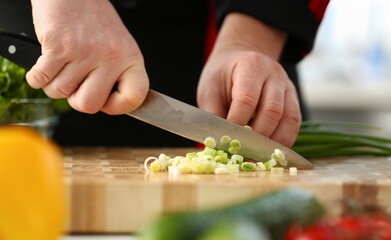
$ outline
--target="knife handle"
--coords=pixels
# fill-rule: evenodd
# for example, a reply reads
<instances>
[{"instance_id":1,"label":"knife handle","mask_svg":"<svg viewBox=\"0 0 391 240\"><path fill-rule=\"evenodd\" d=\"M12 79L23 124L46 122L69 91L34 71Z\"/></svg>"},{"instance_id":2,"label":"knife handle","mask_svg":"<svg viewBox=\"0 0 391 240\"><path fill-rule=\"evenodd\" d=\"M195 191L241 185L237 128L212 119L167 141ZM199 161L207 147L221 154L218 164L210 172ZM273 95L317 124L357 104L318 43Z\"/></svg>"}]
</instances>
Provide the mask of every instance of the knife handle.
<instances>
[{"instance_id":1,"label":"knife handle","mask_svg":"<svg viewBox=\"0 0 391 240\"><path fill-rule=\"evenodd\" d=\"M37 60L41 55L41 46L38 41L23 35L17 34L12 33L4 31L0 31L0 55L6 58L20 66L28 70L35 64Z\"/></svg>"}]
</instances>

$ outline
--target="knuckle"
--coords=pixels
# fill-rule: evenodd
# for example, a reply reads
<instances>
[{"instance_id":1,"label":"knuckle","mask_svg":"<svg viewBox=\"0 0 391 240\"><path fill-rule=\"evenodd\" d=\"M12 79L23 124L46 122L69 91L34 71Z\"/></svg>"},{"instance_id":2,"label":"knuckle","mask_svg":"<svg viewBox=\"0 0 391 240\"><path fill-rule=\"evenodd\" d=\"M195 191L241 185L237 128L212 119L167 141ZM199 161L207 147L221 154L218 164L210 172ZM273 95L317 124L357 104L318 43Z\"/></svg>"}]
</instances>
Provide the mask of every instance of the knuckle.
<instances>
[{"instance_id":1,"label":"knuckle","mask_svg":"<svg viewBox=\"0 0 391 240\"><path fill-rule=\"evenodd\" d=\"M53 99L57 99L61 98L60 96L51 90L50 90L47 88L43 88L43 90L47 96Z\"/></svg>"},{"instance_id":2,"label":"knuckle","mask_svg":"<svg viewBox=\"0 0 391 240\"><path fill-rule=\"evenodd\" d=\"M245 56L248 62L258 65L258 64L262 64L264 61L264 56L257 52L248 52Z\"/></svg>"},{"instance_id":3,"label":"knuckle","mask_svg":"<svg viewBox=\"0 0 391 240\"><path fill-rule=\"evenodd\" d=\"M289 78L281 64L280 64L277 62L271 62L271 70L272 70L271 72L279 79L289 79ZM290 82L289 80L288 82Z\"/></svg>"},{"instance_id":4,"label":"knuckle","mask_svg":"<svg viewBox=\"0 0 391 240\"><path fill-rule=\"evenodd\" d=\"M75 104L71 105L73 108L81 112L93 114L99 111L100 109L100 107L98 105L86 100L82 101L80 101Z\"/></svg>"},{"instance_id":5,"label":"knuckle","mask_svg":"<svg viewBox=\"0 0 391 240\"><path fill-rule=\"evenodd\" d=\"M282 74L286 72L285 71L281 64L277 63L279 62L272 61L271 63L271 67L274 71L275 72Z\"/></svg>"},{"instance_id":6,"label":"knuckle","mask_svg":"<svg viewBox=\"0 0 391 240\"><path fill-rule=\"evenodd\" d=\"M283 114L283 107L281 104L275 103L269 103L269 104L265 106L264 112L263 112L265 117L274 122L277 122L282 118Z\"/></svg>"},{"instance_id":7,"label":"knuckle","mask_svg":"<svg viewBox=\"0 0 391 240\"><path fill-rule=\"evenodd\" d=\"M64 34L61 36L61 40L58 42L60 43L59 46L62 50L65 50L70 48L72 49L77 46L76 41L76 39L69 34Z\"/></svg>"},{"instance_id":8,"label":"knuckle","mask_svg":"<svg viewBox=\"0 0 391 240\"><path fill-rule=\"evenodd\" d=\"M251 69L256 69L265 64L265 57L259 53L255 52L247 52L243 57L243 61L241 62Z\"/></svg>"},{"instance_id":9,"label":"knuckle","mask_svg":"<svg viewBox=\"0 0 391 240\"><path fill-rule=\"evenodd\" d=\"M43 71L40 69L36 68L29 72L29 73L26 77L30 85L35 88L41 88L47 85L52 79Z\"/></svg>"},{"instance_id":10,"label":"knuckle","mask_svg":"<svg viewBox=\"0 0 391 240\"><path fill-rule=\"evenodd\" d=\"M98 44L94 38L86 38L82 40L80 40L77 38L69 34L64 34L66 35L61 36L61 38L53 49L51 49L56 58L61 60L65 62L71 60L71 59L75 59L79 56L82 55L86 56L93 52L94 48L99 45Z\"/></svg>"},{"instance_id":11,"label":"knuckle","mask_svg":"<svg viewBox=\"0 0 391 240\"><path fill-rule=\"evenodd\" d=\"M108 59L114 60L123 59L129 59L133 62L143 62L144 60L141 52L137 47L131 48L129 48L126 44L126 50L123 50L125 49L121 47L121 44L113 41L109 41L106 45L105 52L105 57Z\"/></svg>"},{"instance_id":12,"label":"knuckle","mask_svg":"<svg viewBox=\"0 0 391 240\"><path fill-rule=\"evenodd\" d=\"M79 47L75 39L68 35L64 35L59 42L53 50L54 53L57 53L56 57L64 60L69 59L73 57L77 51L77 50Z\"/></svg>"},{"instance_id":13,"label":"knuckle","mask_svg":"<svg viewBox=\"0 0 391 240\"><path fill-rule=\"evenodd\" d=\"M145 98L144 93L139 92L141 93L139 94L134 94L130 96L125 96L125 101L129 107L129 111L132 111L138 108L143 102Z\"/></svg>"},{"instance_id":14,"label":"knuckle","mask_svg":"<svg viewBox=\"0 0 391 240\"><path fill-rule=\"evenodd\" d=\"M281 64L260 53L256 52L247 52L243 57L243 58L241 62L246 65L244 67L248 68L253 71L259 71L260 67L266 66L270 69L269 72L274 74L279 78L286 78L288 77L284 69Z\"/></svg>"},{"instance_id":15,"label":"knuckle","mask_svg":"<svg viewBox=\"0 0 391 240\"><path fill-rule=\"evenodd\" d=\"M253 109L257 106L258 102L258 100L252 95L248 93L244 92L242 92L237 99L232 100L235 101L241 107L248 109Z\"/></svg>"},{"instance_id":16,"label":"knuckle","mask_svg":"<svg viewBox=\"0 0 391 240\"><path fill-rule=\"evenodd\" d=\"M286 120L294 126L295 126L296 131L298 132L299 130L302 119L302 117L300 113L296 111L289 111L286 115Z\"/></svg>"},{"instance_id":17,"label":"knuckle","mask_svg":"<svg viewBox=\"0 0 391 240\"><path fill-rule=\"evenodd\" d=\"M124 54L119 47L113 44L108 44L105 49L104 55L106 59L117 60L123 58L124 58Z\"/></svg>"},{"instance_id":18,"label":"knuckle","mask_svg":"<svg viewBox=\"0 0 391 240\"><path fill-rule=\"evenodd\" d=\"M52 87L52 90L56 97L61 98L68 98L71 94L72 93L70 89L68 87L62 86L58 84L54 83Z\"/></svg>"},{"instance_id":19,"label":"knuckle","mask_svg":"<svg viewBox=\"0 0 391 240\"><path fill-rule=\"evenodd\" d=\"M106 58L111 59L116 59L114 60L128 58L129 56L133 58L131 59L138 58L140 54L141 55L135 48L129 47L132 45L124 41L126 40L120 41L117 39L107 39L104 43L105 48L104 46L105 51L104 53Z\"/></svg>"}]
</instances>

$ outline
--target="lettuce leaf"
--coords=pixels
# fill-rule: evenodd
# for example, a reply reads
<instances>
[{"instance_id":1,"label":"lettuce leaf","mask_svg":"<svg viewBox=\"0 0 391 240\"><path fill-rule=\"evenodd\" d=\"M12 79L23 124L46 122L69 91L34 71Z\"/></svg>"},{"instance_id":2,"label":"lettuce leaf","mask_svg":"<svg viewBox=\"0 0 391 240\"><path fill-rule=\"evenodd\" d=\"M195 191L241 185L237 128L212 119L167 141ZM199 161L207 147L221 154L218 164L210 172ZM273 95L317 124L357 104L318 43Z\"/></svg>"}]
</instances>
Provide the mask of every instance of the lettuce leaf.
<instances>
[{"instance_id":1,"label":"lettuce leaf","mask_svg":"<svg viewBox=\"0 0 391 240\"><path fill-rule=\"evenodd\" d=\"M9 122L21 122L26 121L30 118L28 112L35 109L34 104L30 104L26 106L17 106L21 99L50 99L45 94L42 89L34 89L30 87L26 81L26 69L23 68L5 58L0 55L0 123ZM57 99L53 101L53 106L58 113L62 113L70 110L71 108L65 99Z\"/></svg>"}]
</instances>

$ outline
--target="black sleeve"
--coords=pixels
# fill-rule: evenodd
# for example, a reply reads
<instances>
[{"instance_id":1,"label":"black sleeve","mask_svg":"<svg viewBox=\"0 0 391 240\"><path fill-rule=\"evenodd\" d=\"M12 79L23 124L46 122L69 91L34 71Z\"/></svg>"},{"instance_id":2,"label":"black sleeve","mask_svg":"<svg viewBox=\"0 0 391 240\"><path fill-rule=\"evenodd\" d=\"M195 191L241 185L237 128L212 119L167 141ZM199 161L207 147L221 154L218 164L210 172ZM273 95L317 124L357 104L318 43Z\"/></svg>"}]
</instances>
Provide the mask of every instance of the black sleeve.
<instances>
[{"instance_id":1,"label":"black sleeve","mask_svg":"<svg viewBox=\"0 0 391 240\"><path fill-rule=\"evenodd\" d=\"M264 23L288 33L288 39L281 58L281 62L297 62L309 52L312 48L317 30L329 0L216 0L216 11L218 24L219 28L222 24L225 16L229 13L234 12L238 12L246 14L258 19Z\"/></svg>"}]
</instances>

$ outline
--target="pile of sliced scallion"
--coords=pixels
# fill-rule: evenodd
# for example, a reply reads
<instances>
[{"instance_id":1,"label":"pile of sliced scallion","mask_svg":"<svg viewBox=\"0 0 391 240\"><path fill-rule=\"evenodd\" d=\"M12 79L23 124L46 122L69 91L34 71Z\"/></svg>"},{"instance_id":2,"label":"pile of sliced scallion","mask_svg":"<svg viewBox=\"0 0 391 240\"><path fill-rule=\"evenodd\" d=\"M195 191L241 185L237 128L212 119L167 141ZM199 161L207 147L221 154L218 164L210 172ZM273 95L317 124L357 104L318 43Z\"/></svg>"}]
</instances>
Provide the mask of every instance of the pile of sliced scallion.
<instances>
[{"instance_id":1,"label":"pile of sliced scallion","mask_svg":"<svg viewBox=\"0 0 391 240\"><path fill-rule=\"evenodd\" d=\"M276 148L271 155L269 161L263 163L259 162L245 161L243 156L237 154L241 148L241 142L228 136L222 136L219 141L221 145L229 144L229 151L215 149L216 145L216 140L212 137L207 137L204 142L205 148L203 151L188 153L184 156L171 157L162 153L159 157L150 157L145 160L144 166L147 171L156 172L167 171L172 174L190 173L201 174L228 174L237 173L241 171L270 171L273 173L282 174L287 163L284 152ZM341 122L303 122L298 137L292 149L301 155L306 158L313 158L343 156L362 155L387 156L391 156L391 139L375 136L344 132L340 130L329 130L328 127L339 128L355 128L379 130L379 128L369 125L357 123ZM297 171L296 167L292 167L288 169L291 175L295 175ZM251 129L248 125L244 127Z\"/></svg>"},{"instance_id":2,"label":"pile of sliced scallion","mask_svg":"<svg viewBox=\"0 0 391 240\"><path fill-rule=\"evenodd\" d=\"M391 156L391 139L376 136L345 132L340 129L354 128L357 129L363 129L380 130L379 128L369 125L357 123L343 122L303 122L297 139L292 149L306 158L318 158L325 157L346 156L363 155L386 156Z\"/></svg>"},{"instance_id":3,"label":"pile of sliced scallion","mask_svg":"<svg viewBox=\"0 0 391 240\"><path fill-rule=\"evenodd\" d=\"M232 139L229 135L225 135L220 138L219 143L222 145L227 145L228 151L216 149L217 143L216 139L212 137L207 137L204 141L205 147L203 151L187 153L186 156L181 156L171 157L164 154L160 154L159 157L150 157L145 160L144 167L147 171L156 172L167 171L171 174L191 173L198 174L229 174L238 173L241 171L270 171L275 174L282 174L284 170L283 166L287 166L287 161L283 152L279 149L275 149L266 163L260 162L245 161L244 157L238 154L241 148L241 142L237 139ZM295 168L290 168L291 173L296 174L298 170ZM251 127L245 125L245 128L251 130ZM279 163L281 167L277 167Z\"/></svg>"},{"instance_id":4,"label":"pile of sliced scallion","mask_svg":"<svg viewBox=\"0 0 391 240\"><path fill-rule=\"evenodd\" d=\"M158 156L160 157L150 157L145 160L144 165L146 171L157 172L167 171L171 174L181 174L185 173L202 174L231 174L238 173L241 171L270 171L276 174L281 174L285 171L283 167L278 167L278 164L282 166L286 165L285 155L279 149L275 149L274 153L271 156L270 160L264 163L260 162L256 162L244 161L244 157L238 154L231 154L223 150L214 149L207 146L203 151L187 153L186 156L180 156L172 157L168 156L163 153ZM296 173L298 169L294 168L290 168L291 173Z\"/></svg>"}]
</instances>

